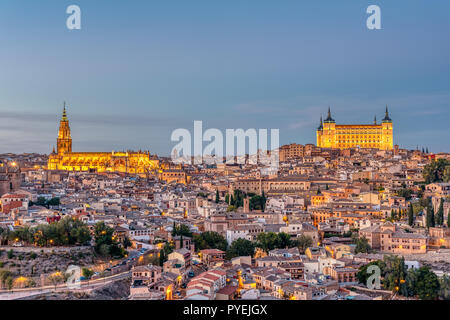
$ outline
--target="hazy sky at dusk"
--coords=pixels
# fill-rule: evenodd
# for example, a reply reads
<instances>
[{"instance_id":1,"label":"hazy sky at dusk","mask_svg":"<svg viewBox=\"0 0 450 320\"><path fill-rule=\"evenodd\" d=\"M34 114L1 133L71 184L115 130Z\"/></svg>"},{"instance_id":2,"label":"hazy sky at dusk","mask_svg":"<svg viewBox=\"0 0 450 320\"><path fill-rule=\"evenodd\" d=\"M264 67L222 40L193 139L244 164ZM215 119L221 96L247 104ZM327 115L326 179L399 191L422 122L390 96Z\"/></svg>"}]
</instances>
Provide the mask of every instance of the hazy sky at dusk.
<instances>
[{"instance_id":1,"label":"hazy sky at dusk","mask_svg":"<svg viewBox=\"0 0 450 320\"><path fill-rule=\"evenodd\" d=\"M280 128L280 143L315 143L315 131L329 104L337 123L372 123L374 115L380 120L388 103L394 124L394 142L406 148L427 146L432 152L450 151L450 1L378 0L364 1L356 0L336 1L300 0L266 1L233 0L149 1L0 0L0 152L50 152L55 142L63 101L67 101L74 151L105 151L129 149L146 149L166 156L175 144L170 141L171 132L177 128L193 129L193 120L203 120L205 128ZM372 4L380 5L382 12L382 31L366 29L366 8ZM80 5L82 12L82 30L66 29L66 7L72 4Z\"/></svg>"}]
</instances>

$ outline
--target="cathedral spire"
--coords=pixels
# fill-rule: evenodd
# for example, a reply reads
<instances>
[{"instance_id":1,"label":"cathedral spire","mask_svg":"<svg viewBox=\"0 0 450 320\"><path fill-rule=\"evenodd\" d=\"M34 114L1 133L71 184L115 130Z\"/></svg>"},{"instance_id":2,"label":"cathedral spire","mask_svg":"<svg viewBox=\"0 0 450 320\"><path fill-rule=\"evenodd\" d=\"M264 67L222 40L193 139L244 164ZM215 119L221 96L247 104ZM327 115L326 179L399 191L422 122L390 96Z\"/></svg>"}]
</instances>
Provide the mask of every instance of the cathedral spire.
<instances>
[{"instance_id":1,"label":"cathedral spire","mask_svg":"<svg viewBox=\"0 0 450 320\"><path fill-rule=\"evenodd\" d=\"M374 125L378 124L377 123L376 114L374 117Z\"/></svg>"},{"instance_id":2,"label":"cathedral spire","mask_svg":"<svg viewBox=\"0 0 450 320\"><path fill-rule=\"evenodd\" d=\"M66 103L64 102L63 112L58 132L57 145L57 146L56 150L58 154L64 153L68 153L72 152L72 141L70 131L69 123L66 110Z\"/></svg>"},{"instance_id":3,"label":"cathedral spire","mask_svg":"<svg viewBox=\"0 0 450 320\"><path fill-rule=\"evenodd\" d=\"M64 104L62 117L62 121L68 121L66 110L66 103L64 100Z\"/></svg>"}]
</instances>

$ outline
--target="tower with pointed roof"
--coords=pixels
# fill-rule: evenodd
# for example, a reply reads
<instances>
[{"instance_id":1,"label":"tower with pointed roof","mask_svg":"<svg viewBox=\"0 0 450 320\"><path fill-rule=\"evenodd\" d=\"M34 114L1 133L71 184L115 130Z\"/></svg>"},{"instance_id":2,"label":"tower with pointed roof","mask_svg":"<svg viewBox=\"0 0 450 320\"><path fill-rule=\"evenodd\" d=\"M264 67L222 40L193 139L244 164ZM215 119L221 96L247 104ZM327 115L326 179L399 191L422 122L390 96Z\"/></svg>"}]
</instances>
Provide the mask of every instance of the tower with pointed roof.
<instances>
[{"instance_id":1,"label":"tower with pointed roof","mask_svg":"<svg viewBox=\"0 0 450 320\"><path fill-rule=\"evenodd\" d=\"M381 144L383 148L383 149L392 150L393 148L393 125L392 120L389 115L388 107L386 104L385 116L382 120L381 129L382 130L381 137Z\"/></svg>"},{"instance_id":2,"label":"tower with pointed roof","mask_svg":"<svg viewBox=\"0 0 450 320\"><path fill-rule=\"evenodd\" d=\"M335 120L332 118L331 113L331 109L329 105L328 109L327 118L322 122L322 117L321 120L321 126L318 128L317 133L317 145L323 147L328 148L332 148L332 147L335 143L335 131L336 125Z\"/></svg>"},{"instance_id":3,"label":"tower with pointed roof","mask_svg":"<svg viewBox=\"0 0 450 320\"><path fill-rule=\"evenodd\" d=\"M328 114L326 119L322 123L322 118L316 133L317 137L317 146L323 148L335 148L339 149L360 148L369 148L385 150L393 150L393 125L392 120L389 115L388 107L386 106L385 116L380 124L377 123L376 115L374 118L373 124L353 124L341 125L336 123L331 114L331 108L328 106Z\"/></svg>"},{"instance_id":4,"label":"tower with pointed roof","mask_svg":"<svg viewBox=\"0 0 450 320\"><path fill-rule=\"evenodd\" d=\"M57 154L61 154L70 153L72 152L72 140L70 131L69 122L67 115L66 108L66 103L64 102L63 112L59 128L57 142Z\"/></svg>"},{"instance_id":5,"label":"tower with pointed roof","mask_svg":"<svg viewBox=\"0 0 450 320\"><path fill-rule=\"evenodd\" d=\"M331 110L329 105L328 109L328 113L327 117L324 122L327 123L335 123L335 121L332 117L331 114Z\"/></svg>"}]
</instances>

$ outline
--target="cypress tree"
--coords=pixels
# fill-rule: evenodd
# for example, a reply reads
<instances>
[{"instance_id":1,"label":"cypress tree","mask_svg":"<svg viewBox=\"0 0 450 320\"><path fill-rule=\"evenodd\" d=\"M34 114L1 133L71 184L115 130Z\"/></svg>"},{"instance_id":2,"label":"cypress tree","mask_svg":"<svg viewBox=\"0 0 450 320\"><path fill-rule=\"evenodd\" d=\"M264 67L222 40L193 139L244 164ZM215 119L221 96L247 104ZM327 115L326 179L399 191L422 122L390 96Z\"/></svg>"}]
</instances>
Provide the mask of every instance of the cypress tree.
<instances>
[{"instance_id":1,"label":"cypress tree","mask_svg":"<svg viewBox=\"0 0 450 320\"><path fill-rule=\"evenodd\" d=\"M266 199L264 191L262 193L262 205L261 203L262 212L264 212L266 204Z\"/></svg>"},{"instance_id":2,"label":"cypress tree","mask_svg":"<svg viewBox=\"0 0 450 320\"><path fill-rule=\"evenodd\" d=\"M447 227L450 227L450 210L449 208L448 214L447 223Z\"/></svg>"},{"instance_id":3,"label":"cypress tree","mask_svg":"<svg viewBox=\"0 0 450 320\"><path fill-rule=\"evenodd\" d=\"M174 221L173 224L172 236L175 236L177 232L176 229L176 225Z\"/></svg>"},{"instance_id":4,"label":"cypress tree","mask_svg":"<svg viewBox=\"0 0 450 320\"><path fill-rule=\"evenodd\" d=\"M410 204L408 214L408 224L411 226L413 226L414 222L414 213L412 204Z\"/></svg>"},{"instance_id":5,"label":"cypress tree","mask_svg":"<svg viewBox=\"0 0 450 320\"><path fill-rule=\"evenodd\" d=\"M159 263L161 267L162 267L164 263L165 258L164 249L162 249L160 250Z\"/></svg>"},{"instance_id":6,"label":"cypress tree","mask_svg":"<svg viewBox=\"0 0 450 320\"><path fill-rule=\"evenodd\" d=\"M218 203L219 203L220 199L219 193L217 189L216 191L216 197L215 202Z\"/></svg>"},{"instance_id":7,"label":"cypress tree","mask_svg":"<svg viewBox=\"0 0 450 320\"><path fill-rule=\"evenodd\" d=\"M440 226L442 226L444 222L444 210L443 206L444 204L444 200L445 199L441 198L440 203L437 214L436 219L436 224Z\"/></svg>"},{"instance_id":8,"label":"cypress tree","mask_svg":"<svg viewBox=\"0 0 450 320\"><path fill-rule=\"evenodd\" d=\"M429 204L427 208L426 224L427 228L433 227L435 226L434 211L434 210L431 204Z\"/></svg>"}]
</instances>

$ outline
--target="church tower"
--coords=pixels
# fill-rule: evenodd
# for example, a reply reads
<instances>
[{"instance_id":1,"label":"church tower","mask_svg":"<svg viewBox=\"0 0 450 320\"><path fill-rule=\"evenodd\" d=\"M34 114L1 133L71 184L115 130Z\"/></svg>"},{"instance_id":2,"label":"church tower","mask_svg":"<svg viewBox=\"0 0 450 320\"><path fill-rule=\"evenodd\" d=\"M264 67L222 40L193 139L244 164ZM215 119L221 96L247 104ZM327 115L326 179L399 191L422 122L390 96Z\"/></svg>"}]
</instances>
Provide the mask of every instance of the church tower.
<instances>
[{"instance_id":1,"label":"church tower","mask_svg":"<svg viewBox=\"0 0 450 320\"><path fill-rule=\"evenodd\" d=\"M72 139L71 137L69 123L66 111L66 106L64 101L64 105L63 114L60 123L57 141L57 154L61 154L70 153L72 152Z\"/></svg>"},{"instance_id":2,"label":"church tower","mask_svg":"<svg viewBox=\"0 0 450 320\"><path fill-rule=\"evenodd\" d=\"M321 143L320 147L325 148L330 148L334 147L335 143L336 125L335 120L332 118L331 113L330 107L328 107L328 113L327 118L323 121L323 125L321 139Z\"/></svg>"},{"instance_id":3,"label":"church tower","mask_svg":"<svg viewBox=\"0 0 450 320\"><path fill-rule=\"evenodd\" d=\"M388 110L388 106L386 105L385 117L383 118L382 123L382 144L381 149L386 150L392 150L393 148L393 126L392 119L390 118Z\"/></svg>"}]
</instances>

